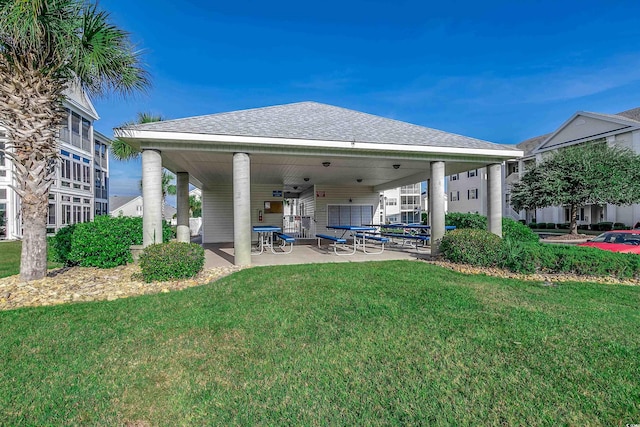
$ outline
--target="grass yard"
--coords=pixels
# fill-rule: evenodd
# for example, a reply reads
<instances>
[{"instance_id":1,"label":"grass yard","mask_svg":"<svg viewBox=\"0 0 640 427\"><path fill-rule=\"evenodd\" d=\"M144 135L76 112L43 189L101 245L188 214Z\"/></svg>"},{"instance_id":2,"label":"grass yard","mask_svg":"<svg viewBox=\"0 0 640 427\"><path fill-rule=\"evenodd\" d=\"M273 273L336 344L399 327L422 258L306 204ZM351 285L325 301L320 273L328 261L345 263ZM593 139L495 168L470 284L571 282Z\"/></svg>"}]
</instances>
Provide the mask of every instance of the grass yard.
<instances>
[{"instance_id":1,"label":"grass yard","mask_svg":"<svg viewBox=\"0 0 640 427\"><path fill-rule=\"evenodd\" d=\"M640 422L640 287L573 283L552 287L482 276L468 276L416 261L381 262L268 267L244 270L215 283L179 292L103 302L14 310L0 313L0 425L186 425L622 425Z\"/></svg>"},{"instance_id":2,"label":"grass yard","mask_svg":"<svg viewBox=\"0 0 640 427\"><path fill-rule=\"evenodd\" d=\"M21 247L21 241L6 241L4 242L0 242L0 278L19 274L20 267ZM48 262L48 268L56 268L62 265L58 263Z\"/></svg>"}]
</instances>

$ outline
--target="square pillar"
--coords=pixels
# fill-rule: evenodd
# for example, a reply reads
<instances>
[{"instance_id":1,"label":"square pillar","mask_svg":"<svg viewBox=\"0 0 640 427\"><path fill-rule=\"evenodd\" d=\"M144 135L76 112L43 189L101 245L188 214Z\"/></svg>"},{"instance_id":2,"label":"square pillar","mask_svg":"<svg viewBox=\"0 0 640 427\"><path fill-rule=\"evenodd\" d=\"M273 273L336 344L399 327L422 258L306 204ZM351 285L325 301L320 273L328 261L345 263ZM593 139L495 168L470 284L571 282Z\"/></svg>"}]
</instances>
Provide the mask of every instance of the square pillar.
<instances>
[{"instance_id":1,"label":"square pillar","mask_svg":"<svg viewBox=\"0 0 640 427\"><path fill-rule=\"evenodd\" d=\"M159 150L154 150L146 149L142 151L142 185L143 207L143 245L144 247L157 243L163 243L162 228L162 206L163 202L162 189L162 165L161 154Z\"/></svg>"},{"instance_id":2,"label":"square pillar","mask_svg":"<svg viewBox=\"0 0 640 427\"><path fill-rule=\"evenodd\" d=\"M187 243L190 242L189 211L189 174L186 172L176 172L177 181L176 185L177 205L177 226L176 237L178 242L183 242Z\"/></svg>"},{"instance_id":3,"label":"square pillar","mask_svg":"<svg viewBox=\"0 0 640 427\"><path fill-rule=\"evenodd\" d=\"M502 170L502 165L498 163L496 164L492 164L487 167L487 207L488 231L501 237L502 237L502 182L501 178Z\"/></svg>"},{"instance_id":4,"label":"square pillar","mask_svg":"<svg viewBox=\"0 0 640 427\"><path fill-rule=\"evenodd\" d=\"M233 156L233 204L234 226L234 265L243 266L247 266L251 265L251 236L252 232L251 223L250 194L250 158L248 154L244 153L235 153Z\"/></svg>"},{"instance_id":5,"label":"square pillar","mask_svg":"<svg viewBox=\"0 0 640 427\"><path fill-rule=\"evenodd\" d=\"M429 190L429 196L431 209L430 218L431 235L430 239L431 249L431 256L439 255L440 240L444 237L445 227L445 213L444 192L445 170L445 162L437 161L430 164L431 170Z\"/></svg>"}]
</instances>

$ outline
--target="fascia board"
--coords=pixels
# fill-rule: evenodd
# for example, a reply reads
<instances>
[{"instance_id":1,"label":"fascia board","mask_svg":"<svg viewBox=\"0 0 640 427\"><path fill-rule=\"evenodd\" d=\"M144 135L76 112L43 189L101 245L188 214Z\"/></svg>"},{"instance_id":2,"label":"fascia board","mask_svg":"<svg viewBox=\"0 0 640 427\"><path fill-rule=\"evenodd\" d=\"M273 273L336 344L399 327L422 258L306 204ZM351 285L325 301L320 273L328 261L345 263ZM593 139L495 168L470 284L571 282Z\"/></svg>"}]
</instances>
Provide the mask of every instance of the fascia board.
<instances>
[{"instance_id":1,"label":"fascia board","mask_svg":"<svg viewBox=\"0 0 640 427\"><path fill-rule=\"evenodd\" d=\"M525 153L521 150L501 150L448 147L372 143L301 139L220 135L144 131L115 129L115 136L139 144L138 140L161 142L162 141L179 141L203 143L219 143L260 146L298 147L303 148L350 149L367 151L420 153L429 154L472 155L502 159L520 157Z\"/></svg>"}]
</instances>

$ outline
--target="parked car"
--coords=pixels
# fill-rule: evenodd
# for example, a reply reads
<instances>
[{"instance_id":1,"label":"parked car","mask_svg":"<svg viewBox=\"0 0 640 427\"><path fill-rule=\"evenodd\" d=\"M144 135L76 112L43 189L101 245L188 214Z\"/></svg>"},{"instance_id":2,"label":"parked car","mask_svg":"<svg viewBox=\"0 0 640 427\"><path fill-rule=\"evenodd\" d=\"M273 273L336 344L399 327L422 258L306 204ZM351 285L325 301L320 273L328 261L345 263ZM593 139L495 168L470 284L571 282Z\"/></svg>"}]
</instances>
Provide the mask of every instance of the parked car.
<instances>
[{"instance_id":1,"label":"parked car","mask_svg":"<svg viewBox=\"0 0 640 427\"><path fill-rule=\"evenodd\" d=\"M604 232L591 240L580 244L577 246L582 246L593 247L614 252L631 253L640 254L640 230L635 229L633 230L615 230Z\"/></svg>"}]
</instances>

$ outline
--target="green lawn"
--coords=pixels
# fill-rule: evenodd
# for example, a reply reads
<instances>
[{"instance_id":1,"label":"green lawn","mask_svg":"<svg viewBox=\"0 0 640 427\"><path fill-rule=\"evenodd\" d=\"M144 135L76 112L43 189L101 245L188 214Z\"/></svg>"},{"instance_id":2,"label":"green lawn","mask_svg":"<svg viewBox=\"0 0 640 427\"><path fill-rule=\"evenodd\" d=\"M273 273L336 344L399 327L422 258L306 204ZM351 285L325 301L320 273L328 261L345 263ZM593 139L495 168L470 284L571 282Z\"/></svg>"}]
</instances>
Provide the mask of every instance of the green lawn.
<instances>
[{"instance_id":1,"label":"green lawn","mask_svg":"<svg viewBox=\"0 0 640 427\"><path fill-rule=\"evenodd\" d=\"M640 422L640 287L577 283L548 287L538 284L480 276L467 276L420 262L382 262L269 267L244 270L215 283L178 292L119 300L0 312L0 425L368 425L621 425Z\"/></svg>"},{"instance_id":2,"label":"green lawn","mask_svg":"<svg viewBox=\"0 0 640 427\"><path fill-rule=\"evenodd\" d=\"M21 247L21 241L6 241L4 242L0 242L0 278L19 274L20 267ZM48 268L54 268L61 267L62 264L50 262L48 264Z\"/></svg>"}]
</instances>

